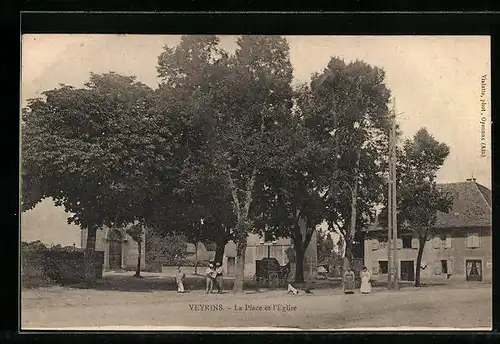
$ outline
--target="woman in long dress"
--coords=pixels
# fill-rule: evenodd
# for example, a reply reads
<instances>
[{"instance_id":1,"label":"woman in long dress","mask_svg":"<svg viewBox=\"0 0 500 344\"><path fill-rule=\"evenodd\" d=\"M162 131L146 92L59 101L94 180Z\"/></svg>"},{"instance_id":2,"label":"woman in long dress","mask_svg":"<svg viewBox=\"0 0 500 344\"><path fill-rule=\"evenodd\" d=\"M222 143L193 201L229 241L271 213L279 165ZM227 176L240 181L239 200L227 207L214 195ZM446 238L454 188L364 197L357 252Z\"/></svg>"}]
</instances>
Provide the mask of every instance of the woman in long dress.
<instances>
[{"instance_id":1,"label":"woman in long dress","mask_svg":"<svg viewBox=\"0 0 500 344\"><path fill-rule=\"evenodd\" d=\"M344 274L343 283L343 290L345 294L352 294L354 293L355 285L355 275L353 271L352 271L350 267L346 267L348 268Z\"/></svg>"},{"instance_id":2,"label":"woman in long dress","mask_svg":"<svg viewBox=\"0 0 500 344\"><path fill-rule=\"evenodd\" d=\"M371 275L368 271L366 267L363 267L363 269L361 275L361 286L360 290L362 294L369 294L371 291L371 284L370 279L371 281Z\"/></svg>"}]
</instances>

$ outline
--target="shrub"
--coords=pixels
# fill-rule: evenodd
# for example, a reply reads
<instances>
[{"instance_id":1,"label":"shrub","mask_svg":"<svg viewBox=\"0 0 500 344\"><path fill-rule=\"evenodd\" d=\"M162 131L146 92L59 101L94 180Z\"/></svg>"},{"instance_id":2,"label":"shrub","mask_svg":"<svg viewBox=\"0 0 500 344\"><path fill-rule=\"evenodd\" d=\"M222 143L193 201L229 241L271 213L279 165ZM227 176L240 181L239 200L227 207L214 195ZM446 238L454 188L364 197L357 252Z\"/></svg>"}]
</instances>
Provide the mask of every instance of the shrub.
<instances>
[{"instance_id":1,"label":"shrub","mask_svg":"<svg viewBox=\"0 0 500 344\"><path fill-rule=\"evenodd\" d=\"M21 260L22 282L23 286L28 286L32 285L34 280L49 281L60 283L70 283L83 281L84 275L84 271L83 267L84 261L84 249L69 246L63 247L58 245L48 248L41 242L38 241L29 243L21 243ZM103 254L100 252L96 252L96 277L102 277Z\"/></svg>"},{"instance_id":2,"label":"shrub","mask_svg":"<svg viewBox=\"0 0 500 344\"><path fill-rule=\"evenodd\" d=\"M151 233L146 237L146 261L148 264L152 264L171 265L169 266L177 265L186 258L187 250L187 244L183 236L172 234L162 236Z\"/></svg>"}]
</instances>

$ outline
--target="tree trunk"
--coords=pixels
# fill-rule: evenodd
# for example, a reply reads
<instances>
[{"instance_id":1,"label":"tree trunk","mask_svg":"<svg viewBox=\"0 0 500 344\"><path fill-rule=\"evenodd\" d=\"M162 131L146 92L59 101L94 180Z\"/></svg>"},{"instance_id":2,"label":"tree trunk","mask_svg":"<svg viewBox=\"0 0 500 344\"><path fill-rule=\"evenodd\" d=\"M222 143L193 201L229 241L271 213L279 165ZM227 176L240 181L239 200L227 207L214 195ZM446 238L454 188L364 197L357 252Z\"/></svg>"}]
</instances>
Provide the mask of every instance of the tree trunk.
<instances>
[{"instance_id":1,"label":"tree trunk","mask_svg":"<svg viewBox=\"0 0 500 344\"><path fill-rule=\"evenodd\" d=\"M197 275L198 259L198 241L196 241L195 246L195 259L194 270L194 274Z\"/></svg>"},{"instance_id":2,"label":"tree trunk","mask_svg":"<svg viewBox=\"0 0 500 344\"><path fill-rule=\"evenodd\" d=\"M140 277L141 262L141 258L142 252L141 242L137 242L138 246L138 253L137 264L135 276L138 277Z\"/></svg>"},{"instance_id":3,"label":"tree trunk","mask_svg":"<svg viewBox=\"0 0 500 344\"><path fill-rule=\"evenodd\" d=\"M295 283L303 283L305 282L304 277L304 257L305 253L302 247L302 245L293 245L295 246L296 258L296 262L295 260L296 266L295 273L295 277L294 279Z\"/></svg>"},{"instance_id":4,"label":"tree trunk","mask_svg":"<svg viewBox=\"0 0 500 344\"><path fill-rule=\"evenodd\" d=\"M415 280L415 286L418 287L420 286L420 275L421 265L423 254L424 249L426 241L426 239L424 238L419 238L419 247L417 255L416 265Z\"/></svg>"},{"instance_id":5,"label":"tree trunk","mask_svg":"<svg viewBox=\"0 0 500 344\"><path fill-rule=\"evenodd\" d=\"M234 293L239 293L243 292L244 271L245 263L245 252L247 244L246 239L237 243L237 252L236 261L235 274L233 290Z\"/></svg>"},{"instance_id":6,"label":"tree trunk","mask_svg":"<svg viewBox=\"0 0 500 344\"><path fill-rule=\"evenodd\" d=\"M93 281L96 279L95 268L95 254L96 236L97 228L88 228L87 233L87 240L86 247L84 253L84 269L85 281Z\"/></svg>"},{"instance_id":7,"label":"tree trunk","mask_svg":"<svg viewBox=\"0 0 500 344\"><path fill-rule=\"evenodd\" d=\"M349 232L348 237L346 243L346 250L344 260L344 272L348 266L352 266L352 261L354 257L353 250L353 243L355 236L356 230L357 208L358 176L357 178L360 155L360 152L356 150L356 163L354 171L354 175L353 184L351 190L351 215Z\"/></svg>"},{"instance_id":8,"label":"tree trunk","mask_svg":"<svg viewBox=\"0 0 500 344\"><path fill-rule=\"evenodd\" d=\"M222 265L222 262L224 254L225 247L227 243L227 239L223 238L217 242L216 246L215 259L215 263L221 263Z\"/></svg>"},{"instance_id":9,"label":"tree trunk","mask_svg":"<svg viewBox=\"0 0 500 344\"><path fill-rule=\"evenodd\" d=\"M353 239L351 238L346 238L345 249L343 265L343 268L344 272L346 271L348 267L352 267L353 256Z\"/></svg>"}]
</instances>

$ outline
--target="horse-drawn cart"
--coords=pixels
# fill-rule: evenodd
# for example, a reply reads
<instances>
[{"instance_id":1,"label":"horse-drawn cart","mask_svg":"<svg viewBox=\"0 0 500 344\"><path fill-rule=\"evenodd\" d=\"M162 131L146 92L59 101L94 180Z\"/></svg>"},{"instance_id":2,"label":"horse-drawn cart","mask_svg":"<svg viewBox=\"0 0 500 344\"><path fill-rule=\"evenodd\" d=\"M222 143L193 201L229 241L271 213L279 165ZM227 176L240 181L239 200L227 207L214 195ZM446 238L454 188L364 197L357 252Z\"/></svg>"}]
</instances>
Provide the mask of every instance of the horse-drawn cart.
<instances>
[{"instance_id":1,"label":"horse-drawn cart","mask_svg":"<svg viewBox=\"0 0 500 344\"><path fill-rule=\"evenodd\" d=\"M276 258L265 258L256 261L256 272L253 279L256 283L267 283L270 288L275 288L282 287L286 286L288 277L290 273L290 262L283 266L281 266Z\"/></svg>"}]
</instances>

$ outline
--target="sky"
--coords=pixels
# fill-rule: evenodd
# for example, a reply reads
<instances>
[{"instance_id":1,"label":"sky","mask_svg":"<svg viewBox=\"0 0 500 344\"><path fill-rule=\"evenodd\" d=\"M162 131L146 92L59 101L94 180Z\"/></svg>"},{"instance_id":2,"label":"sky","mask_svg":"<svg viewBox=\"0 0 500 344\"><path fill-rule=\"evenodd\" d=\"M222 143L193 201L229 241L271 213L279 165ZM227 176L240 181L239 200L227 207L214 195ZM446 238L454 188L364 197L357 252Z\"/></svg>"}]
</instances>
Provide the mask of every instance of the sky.
<instances>
[{"instance_id":1,"label":"sky","mask_svg":"<svg viewBox=\"0 0 500 344\"><path fill-rule=\"evenodd\" d=\"M486 36L286 36L290 46L290 57L294 74L294 83L307 82L313 72L321 72L326 66L331 57L339 57L348 61L361 60L384 69L386 73L386 84L395 100L398 122L405 138L411 138L420 128L425 127L436 139L447 143L450 148L450 154L438 174L438 182L458 182L473 177L480 183L491 188L490 113L490 38ZM165 45L174 46L180 41L180 36L154 35L74 35L44 34L40 35L22 35L22 72L21 103L25 107L27 99L39 96L42 92L64 84L80 87L88 80L90 72L101 73L112 71L122 74L136 76L138 80L154 88L158 83L156 70L157 58ZM59 221L67 216L62 209L56 209L49 199L21 216L22 240L37 240L72 245L74 241L79 246L80 236L78 228ZM236 49L235 36L221 36L221 46L232 52ZM481 156L481 119L484 115L486 122L485 141L487 147L485 156ZM485 75L485 91L486 111L481 112L481 79ZM47 233L45 226L55 228ZM51 211L58 215L50 216Z\"/></svg>"}]
</instances>

